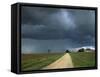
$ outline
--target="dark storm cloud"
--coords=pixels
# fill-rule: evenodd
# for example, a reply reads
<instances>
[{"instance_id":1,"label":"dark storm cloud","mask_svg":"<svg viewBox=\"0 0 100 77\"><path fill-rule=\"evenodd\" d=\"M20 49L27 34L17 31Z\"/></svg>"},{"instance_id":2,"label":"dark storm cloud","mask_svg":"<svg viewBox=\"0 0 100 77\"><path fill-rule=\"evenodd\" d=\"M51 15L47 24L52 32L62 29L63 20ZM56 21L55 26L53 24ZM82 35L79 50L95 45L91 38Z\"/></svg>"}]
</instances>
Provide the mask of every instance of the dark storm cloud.
<instances>
[{"instance_id":1,"label":"dark storm cloud","mask_svg":"<svg viewBox=\"0 0 100 77\"><path fill-rule=\"evenodd\" d=\"M84 45L84 46L88 45L87 46L93 45L94 47L95 43L95 12L92 10L85 10L64 9L51 8L31 7L23 7L22 10L22 38L25 39L43 40L67 40L66 42L69 41L70 43L75 45L77 46L81 45L80 46ZM70 42L69 40L66 39L70 39ZM73 40L73 44L72 42Z\"/></svg>"},{"instance_id":2,"label":"dark storm cloud","mask_svg":"<svg viewBox=\"0 0 100 77\"><path fill-rule=\"evenodd\" d=\"M22 49L22 53L33 53L31 52L41 53L39 52L43 53L41 52L47 52L49 48L50 50L51 48L52 52L63 52L67 49L69 48L74 48L81 45L77 44L77 46L74 44L76 44L75 41L68 39L60 40L62 39L56 40L41 40L27 39L22 39L22 44L23 48ZM66 43L67 41L67 45ZM71 46L72 47L70 47L70 46ZM28 51L29 52L27 52L27 51Z\"/></svg>"}]
</instances>

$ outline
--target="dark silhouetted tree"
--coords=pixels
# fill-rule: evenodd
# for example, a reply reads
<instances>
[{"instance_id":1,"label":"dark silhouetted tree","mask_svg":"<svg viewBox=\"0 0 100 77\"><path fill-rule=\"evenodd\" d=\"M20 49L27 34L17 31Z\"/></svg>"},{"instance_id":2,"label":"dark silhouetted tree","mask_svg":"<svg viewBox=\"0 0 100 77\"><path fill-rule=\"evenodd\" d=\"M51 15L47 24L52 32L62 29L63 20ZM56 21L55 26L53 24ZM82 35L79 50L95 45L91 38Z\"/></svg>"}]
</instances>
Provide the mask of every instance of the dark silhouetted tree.
<instances>
[{"instance_id":1,"label":"dark silhouetted tree","mask_svg":"<svg viewBox=\"0 0 100 77\"><path fill-rule=\"evenodd\" d=\"M71 51L67 50L64 52L68 53Z\"/></svg>"},{"instance_id":2,"label":"dark silhouetted tree","mask_svg":"<svg viewBox=\"0 0 100 77\"><path fill-rule=\"evenodd\" d=\"M52 52L50 51L52 50L48 49L48 53Z\"/></svg>"},{"instance_id":3,"label":"dark silhouetted tree","mask_svg":"<svg viewBox=\"0 0 100 77\"><path fill-rule=\"evenodd\" d=\"M86 50L90 51L92 49L88 48Z\"/></svg>"},{"instance_id":4,"label":"dark silhouetted tree","mask_svg":"<svg viewBox=\"0 0 100 77\"><path fill-rule=\"evenodd\" d=\"M84 52L85 51L83 47L82 49L79 49L78 52Z\"/></svg>"}]
</instances>

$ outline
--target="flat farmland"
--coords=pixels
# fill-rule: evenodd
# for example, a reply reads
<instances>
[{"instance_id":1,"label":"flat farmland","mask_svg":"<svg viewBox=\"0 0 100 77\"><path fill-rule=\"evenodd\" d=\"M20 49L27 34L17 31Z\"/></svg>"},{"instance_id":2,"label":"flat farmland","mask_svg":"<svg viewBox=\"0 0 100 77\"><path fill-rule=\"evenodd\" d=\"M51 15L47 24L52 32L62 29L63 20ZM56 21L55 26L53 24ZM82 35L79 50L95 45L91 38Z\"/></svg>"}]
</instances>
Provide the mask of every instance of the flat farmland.
<instances>
[{"instance_id":1,"label":"flat farmland","mask_svg":"<svg viewBox=\"0 0 100 77\"><path fill-rule=\"evenodd\" d=\"M55 61L64 55L66 53L43 53L41 54L22 54L21 57L21 69L22 71L29 70L40 70L44 67Z\"/></svg>"},{"instance_id":2,"label":"flat farmland","mask_svg":"<svg viewBox=\"0 0 100 77\"><path fill-rule=\"evenodd\" d=\"M91 67L95 66L95 52L71 52L73 53L69 53L72 59L72 60L74 67Z\"/></svg>"},{"instance_id":3,"label":"flat farmland","mask_svg":"<svg viewBox=\"0 0 100 77\"><path fill-rule=\"evenodd\" d=\"M95 66L95 52L69 52L67 53L48 53L34 54L22 54L21 59L21 69L22 71L35 70L51 69L68 68L72 68L85 67L91 67Z\"/></svg>"}]
</instances>

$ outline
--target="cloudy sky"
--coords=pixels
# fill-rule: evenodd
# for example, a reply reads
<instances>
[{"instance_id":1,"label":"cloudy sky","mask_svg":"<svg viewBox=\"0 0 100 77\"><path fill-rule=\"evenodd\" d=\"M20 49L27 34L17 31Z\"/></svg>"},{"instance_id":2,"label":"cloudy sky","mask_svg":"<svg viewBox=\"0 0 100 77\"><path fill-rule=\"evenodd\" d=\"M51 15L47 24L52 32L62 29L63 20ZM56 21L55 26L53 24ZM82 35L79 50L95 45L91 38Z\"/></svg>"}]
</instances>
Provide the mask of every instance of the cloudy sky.
<instances>
[{"instance_id":1,"label":"cloudy sky","mask_svg":"<svg viewBox=\"0 0 100 77\"><path fill-rule=\"evenodd\" d=\"M63 52L67 49L77 48L85 46L90 46L94 47L95 45L95 11L91 10L67 9L50 8L42 7L32 7L24 6L23 8L22 6L22 10L21 14L22 18L21 26L22 44L22 53L34 53L34 52L38 53L43 52L47 52L48 49L51 49L52 52Z\"/></svg>"}]
</instances>

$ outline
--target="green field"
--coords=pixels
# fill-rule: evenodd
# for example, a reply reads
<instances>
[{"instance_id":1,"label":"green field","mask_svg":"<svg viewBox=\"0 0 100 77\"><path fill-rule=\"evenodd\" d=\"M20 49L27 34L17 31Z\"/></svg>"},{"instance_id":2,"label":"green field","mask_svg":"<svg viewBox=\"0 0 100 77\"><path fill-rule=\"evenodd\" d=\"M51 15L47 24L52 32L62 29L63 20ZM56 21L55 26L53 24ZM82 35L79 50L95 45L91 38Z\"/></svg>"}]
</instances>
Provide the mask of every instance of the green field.
<instances>
[{"instance_id":1,"label":"green field","mask_svg":"<svg viewBox=\"0 0 100 77\"><path fill-rule=\"evenodd\" d=\"M72 60L72 61L74 65L74 67L91 67L95 66L95 52L72 52L74 53L70 53Z\"/></svg>"},{"instance_id":2,"label":"green field","mask_svg":"<svg viewBox=\"0 0 100 77\"><path fill-rule=\"evenodd\" d=\"M21 69L22 71L29 70L38 70L44 67L45 66L46 66L60 58L60 57L64 55L64 53L46 53L42 54L22 54L21 61Z\"/></svg>"},{"instance_id":3,"label":"green field","mask_svg":"<svg viewBox=\"0 0 100 77\"><path fill-rule=\"evenodd\" d=\"M52 63L64 55L66 53L43 53L45 54L41 53L43 54L22 54L21 61L21 69L22 71L31 70L40 70L44 67ZM75 68L80 67L91 67L95 66L95 52L71 52L69 53L72 59L73 64Z\"/></svg>"}]
</instances>

